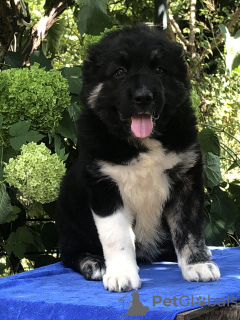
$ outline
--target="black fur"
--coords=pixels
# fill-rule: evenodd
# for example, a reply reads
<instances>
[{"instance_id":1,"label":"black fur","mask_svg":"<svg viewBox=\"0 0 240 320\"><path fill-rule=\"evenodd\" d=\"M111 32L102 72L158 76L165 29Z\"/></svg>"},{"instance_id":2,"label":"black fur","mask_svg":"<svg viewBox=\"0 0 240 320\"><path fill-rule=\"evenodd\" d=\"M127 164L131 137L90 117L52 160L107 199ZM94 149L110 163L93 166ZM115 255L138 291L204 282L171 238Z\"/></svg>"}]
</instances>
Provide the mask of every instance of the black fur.
<instances>
[{"instance_id":1,"label":"black fur","mask_svg":"<svg viewBox=\"0 0 240 320\"><path fill-rule=\"evenodd\" d=\"M171 187L171 193L163 208L159 223L159 231L164 231L164 242L161 237L153 255L156 260L165 259L176 259L174 247L179 253L189 243L189 233L192 239L188 264L209 261L203 238L203 173L202 156L197 140L196 120L190 103L190 83L188 77L188 71L182 48L179 44L170 41L160 31L143 26L125 28L108 33L99 43L92 45L89 49L87 58L83 65L83 83L81 97L84 108L78 124L79 131L78 144L79 156L76 163L63 179L60 195L57 206L57 223L60 239L59 245L64 265L82 273L86 279L91 279L93 265L92 260L99 256L99 265L95 269L104 268L103 251L91 211L102 217L108 216L124 205L117 183L109 177L103 176L100 171L100 164L102 160L114 164L128 165L131 160L138 159L139 154L150 152L141 138L137 138L131 130L131 117L140 113L150 113L154 120L154 126L150 138L160 142L166 153L174 152L179 155L192 147L196 155L196 160L192 167L186 167L183 162L166 171ZM137 256L143 260L150 258L136 240ZM100 91L93 96L93 91L100 83L104 83ZM89 266L81 267L81 263L89 258ZM174 220L179 228L173 225Z\"/></svg>"}]
</instances>

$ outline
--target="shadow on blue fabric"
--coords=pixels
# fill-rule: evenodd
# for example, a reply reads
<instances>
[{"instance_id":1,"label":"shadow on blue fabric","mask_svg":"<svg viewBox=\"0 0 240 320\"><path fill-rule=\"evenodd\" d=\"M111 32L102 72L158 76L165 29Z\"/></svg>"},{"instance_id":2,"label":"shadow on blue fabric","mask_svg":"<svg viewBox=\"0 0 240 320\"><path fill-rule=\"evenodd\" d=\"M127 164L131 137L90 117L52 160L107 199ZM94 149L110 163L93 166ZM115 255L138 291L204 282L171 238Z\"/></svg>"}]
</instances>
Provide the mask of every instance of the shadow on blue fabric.
<instances>
[{"instance_id":1,"label":"shadow on blue fabric","mask_svg":"<svg viewBox=\"0 0 240 320\"><path fill-rule=\"evenodd\" d=\"M101 282L84 280L82 276L68 268L64 268L61 263L51 265L0 279L0 320L45 320L50 319L65 320L95 320L109 320L129 318L147 320L152 319L173 320L178 313L206 305L228 306L231 302L233 304L240 300L240 247L234 248L211 248L214 261L219 265L221 272L221 279L216 282L205 283L187 282L182 277L181 272L176 263L161 262L144 264L140 264L140 276L142 280L142 287L135 296L132 291L128 293L112 293L105 290ZM130 316L137 313L137 308L141 308L140 313L144 308L145 315ZM134 303L134 311L129 310L133 304L133 296L137 299Z\"/></svg>"}]
</instances>

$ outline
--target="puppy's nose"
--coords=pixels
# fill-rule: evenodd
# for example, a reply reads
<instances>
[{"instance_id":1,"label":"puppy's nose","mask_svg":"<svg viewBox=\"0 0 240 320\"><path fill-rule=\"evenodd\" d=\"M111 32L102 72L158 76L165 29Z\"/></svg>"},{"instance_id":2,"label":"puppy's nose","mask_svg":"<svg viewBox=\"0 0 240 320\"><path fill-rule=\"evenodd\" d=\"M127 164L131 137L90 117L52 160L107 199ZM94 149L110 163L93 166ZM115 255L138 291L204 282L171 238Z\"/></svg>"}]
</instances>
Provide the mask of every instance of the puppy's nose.
<instances>
[{"instance_id":1,"label":"puppy's nose","mask_svg":"<svg viewBox=\"0 0 240 320\"><path fill-rule=\"evenodd\" d=\"M147 89L138 89L134 94L133 99L135 103L141 105L139 104L145 105L151 103L153 99L153 95L151 91Z\"/></svg>"}]
</instances>

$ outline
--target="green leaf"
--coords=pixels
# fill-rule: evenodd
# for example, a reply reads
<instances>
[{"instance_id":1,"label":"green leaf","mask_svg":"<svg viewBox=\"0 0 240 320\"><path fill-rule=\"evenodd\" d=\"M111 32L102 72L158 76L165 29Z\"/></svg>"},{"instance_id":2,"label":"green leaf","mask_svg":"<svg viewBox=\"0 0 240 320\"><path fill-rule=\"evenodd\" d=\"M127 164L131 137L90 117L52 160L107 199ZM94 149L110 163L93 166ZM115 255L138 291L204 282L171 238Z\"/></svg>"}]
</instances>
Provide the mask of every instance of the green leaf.
<instances>
[{"instance_id":1,"label":"green leaf","mask_svg":"<svg viewBox=\"0 0 240 320\"><path fill-rule=\"evenodd\" d=\"M11 233L7 240L6 244L4 244L4 247L8 255L12 255L10 254L12 253L20 259L22 259L23 258L26 251L28 245L30 244L34 244L34 239L33 235L31 231L27 226L22 226L24 227L20 227L15 231L17 232L11 232Z\"/></svg>"},{"instance_id":2,"label":"green leaf","mask_svg":"<svg viewBox=\"0 0 240 320\"><path fill-rule=\"evenodd\" d=\"M60 160L65 161L67 160L69 154L66 154L65 150L64 145L62 142L62 140L59 134L53 133L50 136L49 134L50 138L53 138L54 144L55 152L58 156Z\"/></svg>"},{"instance_id":3,"label":"green leaf","mask_svg":"<svg viewBox=\"0 0 240 320\"><path fill-rule=\"evenodd\" d=\"M12 137L16 137L22 134L23 132L24 134L29 130L31 123L31 121L20 121L15 124L13 124L10 128L10 134Z\"/></svg>"},{"instance_id":4,"label":"green leaf","mask_svg":"<svg viewBox=\"0 0 240 320\"><path fill-rule=\"evenodd\" d=\"M22 54L17 52L8 51L5 56L4 58L6 63L12 67L15 68L19 68L23 66L24 59Z\"/></svg>"},{"instance_id":5,"label":"green leaf","mask_svg":"<svg viewBox=\"0 0 240 320\"><path fill-rule=\"evenodd\" d=\"M75 0L75 1L79 6L83 5L91 7L95 7L102 11L103 13L107 13L107 5L109 0Z\"/></svg>"},{"instance_id":6,"label":"green leaf","mask_svg":"<svg viewBox=\"0 0 240 320\"><path fill-rule=\"evenodd\" d=\"M4 88L7 83L6 81L2 81L4 82L0 83L0 92L3 91Z\"/></svg>"},{"instance_id":7,"label":"green leaf","mask_svg":"<svg viewBox=\"0 0 240 320\"><path fill-rule=\"evenodd\" d=\"M72 120L76 122L79 118L81 113L81 110L77 104L73 103L72 102L68 108L68 111L70 116Z\"/></svg>"},{"instance_id":8,"label":"green leaf","mask_svg":"<svg viewBox=\"0 0 240 320\"><path fill-rule=\"evenodd\" d=\"M232 64L232 71L238 71L240 67L240 52L239 50L233 59ZM240 46L240 41L239 44Z\"/></svg>"},{"instance_id":9,"label":"green leaf","mask_svg":"<svg viewBox=\"0 0 240 320\"><path fill-rule=\"evenodd\" d=\"M73 94L80 94L82 85L81 74L81 68L77 67L70 67L68 68L63 68L62 71L62 75L67 79L69 86L69 91Z\"/></svg>"},{"instance_id":10,"label":"green leaf","mask_svg":"<svg viewBox=\"0 0 240 320\"><path fill-rule=\"evenodd\" d=\"M0 130L1 130L3 123L3 118L0 114Z\"/></svg>"},{"instance_id":11,"label":"green leaf","mask_svg":"<svg viewBox=\"0 0 240 320\"><path fill-rule=\"evenodd\" d=\"M76 103L81 104L80 97L80 95L78 94L72 94L71 97L71 103ZM79 108L81 108L80 106Z\"/></svg>"},{"instance_id":12,"label":"green leaf","mask_svg":"<svg viewBox=\"0 0 240 320\"><path fill-rule=\"evenodd\" d=\"M41 203L37 202L34 202L29 208L28 212L27 210L28 216L30 216L32 218L36 217L39 218L43 216L44 215L44 211Z\"/></svg>"},{"instance_id":13,"label":"green leaf","mask_svg":"<svg viewBox=\"0 0 240 320\"><path fill-rule=\"evenodd\" d=\"M81 76L82 72L80 67L75 66L73 67L69 67L63 68L61 69L62 73L63 76L67 78L77 78L75 77L79 78Z\"/></svg>"},{"instance_id":14,"label":"green leaf","mask_svg":"<svg viewBox=\"0 0 240 320\"><path fill-rule=\"evenodd\" d=\"M18 216L18 215L21 211L21 210L20 208L16 206L12 206L12 213L9 217L7 221L7 222L11 222L16 220Z\"/></svg>"},{"instance_id":15,"label":"green leaf","mask_svg":"<svg viewBox=\"0 0 240 320\"><path fill-rule=\"evenodd\" d=\"M77 131L75 123L70 117L68 112L66 110L63 114L63 118L60 122L59 126L57 127L56 132L63 136L63 137L71 139L76 145L77 141Z\"/></svg>"},{"instance_id":16,"label":"green leaf","mask_svg":"<svg viewBox=\"0 0 240 320\"><path fill-rule=\"evenodd\" d=\"M211 188L215 187L213 186L217 186L221 183L222 179L220 168L220 158L212 153L210 152L208 152L205 156L205 186Z\"/></svg>"},{"instance_id":17,"label":"green leaf","mask_svg":"<svg viewBox=\"0 0 240 320\"><path fill-rule=\"evenodd\" d=\"M207 241L207 245L221 245L226 237L226 233L234 234L236 230L236 224L239 218L238 215L238 210L237 203L234 202L232 198L230 198L227 191L222 189L216 186L209 195L210 199L210 211L208 208L208 218L205 222L205 234Z\"/></svg>"},{"instance_id":18,"label":"green leaf","mask_svg":"<svg viewBox=\"0 0 240 320\"><path fill-rule=\"evenodd\" d=\"M3 162L4 162L8 163L10 158L14 158L17 154L17 153L13 148L9 147L9 148L4 149L3 156ZM1 153L1 149L0 151Z\"/></svg>"},{"instance_id":19,"label":"green leaf","mask_svg":"<svg viewBox=\"0 0 240 320\"><path fill-rule=\"evenodd\" d=\"M55 152L56 154L58 149L59 151L63 146L63 145L60 135L55 133L52 133L51 135L51 139L52 137L54 144Z\"/></svg>"},{"instance_id":20,"label":"green leaf","mask_svg":"<svg viewBox=\"0 0 240 320\"><path fill-rule=\"evenodd\" d=\"M240 161L239 160L235 160L227 170L228 171L229 171L235 168L240 167Z\"/></svg>"},{"instance_id":21,"label":"green leaf","mask_svg":"<svg viewBox=\"0 0 240 320\"><path fill-rule=\"evenodd\" d=\"M40 67L41 68L45 68L46 71L48 71L52 69L52 67L51 63L42 52L38 51L33 51L31 55L29 57L29 61L31 65L34 65L34 63L38 63Z\"/></svg>"},{"instance_id":22,"label":"green leaf","mask_svg":"<svg viewBox=\"0 0 240 320\"><path fill-rule=\"evenodd\" d=\"M36 132L37 131L30 130L24 135L23 135L16 137L10 139L10 143L12 147L16 150L20 150L23 144L25 144L28 142L37 142L41 140L44 136Z\"/></svg>"},{"instance_id":23,"label":"green leaf","mask_svg":"<svg viewBox=\"0 0 240 320\"><path fill-rule=\"evenodd\" d=\"M214 215L211 215L209 219L205 220L204 227L204 231L206 240L206 244L209 245L217 246L222 245L226 235L226 231L225 226L226 228L225 222L222 216L218 213L214 213Z\"/></svg>"},{"instance_id":24,"label":"green leaf","mask_svg":"<svg viewBox=\"0 0 240 320\"><path fill-rule=\"evenodd\" d=\"M234 225L236 221L238 214L238 209L234 202L233 201L228 195L227 191L223 191L219 187L215 188L211 194L212 202L210 212L211 215L216 213L220 214L222 218L225 222L225 230L229 232L234 232Z\"/></svg>"},{"instance_id":25,"label":"green leaf","mask_svg":"<svg viewBox=\"0 0 240 320\"><path fill-rule=\"evenodd\" d=\"M65 30L65 21L64 19L60 19L56 23L55 22L49 30L46 38L47 40L47 49L50 53L54 55L58 52L61 38Z\"/></svg>"},{"instance_id":26,"label":"green leaf","mask_svg":"<svg viewBox=\"0 0 240 320\"><path fill-rule=\"evenodd\" d=\"M3 167L0 163L0 182L4 180L3 175Z\"/></svg>"},{"instance_id":27,"label":"green leaf","mask_svg":"<svg viewBox=\"0 0 240 320\"><path fill-rule=\"evenodd\" d=\"M66 154L65 148L63 148L59 150L57 154L60 160L65 161L66 161L69 155L69 154L70 153Z\"/></svg>"},{"instance_id":28,"label":"green leaf","mask_svg":"<svg viewBox=\"0 0 240 320\"><path fill-rule=\"evenodd\" d=\"M34 252L43 251L45 250L45 248L42 242L40 235L38 231L34 229L31 229L31 231L33 236L34 242L33 242L26 244L26 251L30 252ZM28 256L25 252L25 257L26 257L31 260L34 260L33 256L35 256L32 254ZM39 254L37 254L35 255L39 256Z\"/></svg>"},{"instance_id":29,"label":"green leaf","mask_svg":"<svg viewBox=\"0 0 240 320\"><path fill-rule=\"evenodd\" d=\"M206 153L210 152L215 155L218 156L220 156L221 150L219 139L215 131L209 128L205 128L200 132L198 136L201 146L203 152Z\"/></svg>"},{"instance_id":30,"label":"green leaf","mask_svg":"<svg viewBox=\"0 0 240 320\"><path fill-rule=\"evenodd\" d=\"M19 151L22 146L22 145L27 143L28 142L37 142L41 140L44 136L45 135L40 134L36 131L32 130L29 130L31 123L30 121L20 121L10 127L10 134L13 138L10 139L10 143L13 148L14 149Z\"/></svg>"},{"instance_id":31,"label":"green leaf","mask_svg":"<svg viewBox=\"0 0 240 320\"><path fill-rule=\"evenodd\" d=\"M80 10L78 14L78 30L81 35L85 33L93 35L98 35L102 32L103 32L105 28L109 28L110 29L113 25L109 17L98 7L87 6L83 6Z\"/></svg>"},{"instance_id":32,"label":"green leaf","mask_svg":"<svg viewBox=\"0 0 240 320\"><path fill-rule=\"evenodd\" d=\"M5 184L1 183L0 186L0 224L6 223L9 217L12 213L12 209L11 202L10 198L6 191L6 187Z\"/></svg>"},{"instance_id":33,"label":"green leaf","mask_svg":"<svg viewBox=\"0 0 240 320\"><path fill-rule=\"evenodd\" d=\"M21 242L30 243L34 243L33 235L31 231L27 226L22 226L24 227L19 227L17 230L17 234L19 239Z\"/></svg>"},{"instance_id":34,"label":"green leaf","mask_svg":"<svg viewBox=\"0 0 240 320\"><path fill-rule=\"evenodd\" d=\"M4 245L5 250L6 252L9 256L13 253L14 255L20 259L22 259L24 256L25 250L26 248L25 244L19 242L18 236L17 236L16 232L12 232L8 238L7 242Z\"/></svg>"},{"instance_id":35,"label":"green leaf","mask_svg":"<svg viewBox=\"0 0 240 320\"><path fill-rule=\"evenodd\" d=\"M228 35L229 37L229 32L226 26L222 24L218 24L220 25L218 26L226 42L226 39Z\"/></svg>"}]
</instances>

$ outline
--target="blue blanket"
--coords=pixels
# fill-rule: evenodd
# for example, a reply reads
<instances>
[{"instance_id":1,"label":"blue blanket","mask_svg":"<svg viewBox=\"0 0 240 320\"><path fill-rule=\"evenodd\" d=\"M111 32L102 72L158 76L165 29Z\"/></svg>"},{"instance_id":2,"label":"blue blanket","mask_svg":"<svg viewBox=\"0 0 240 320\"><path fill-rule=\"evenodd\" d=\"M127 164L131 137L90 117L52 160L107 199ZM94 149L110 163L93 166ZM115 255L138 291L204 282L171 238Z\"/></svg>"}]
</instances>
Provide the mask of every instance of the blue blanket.
<instances>
[{"instance_id":1,"label":"blue blanket","mask_svg":"<svg viewBox=\"0 0 240 320\"><path fill-rule=\"evenodd\" d=\"M123 293L112 293L104 290L102 282L87 281L80 275L58 263L19 274L0 279L0 320L45 320L50 319L83 320L101 320L106 319L110 320L126 318L147 320L154 319L170 320L175 318L178 313L206 305L212 305L227 306L240 300L240 247L236 248L212 248L213 260L219 265L221 272L221 278L218 282L204 283L189 283L182 278L181 272L176 263L165 262L140 265L140 276L142 280L142 288L135 292Z\"/></svg>"}]
</instances>

